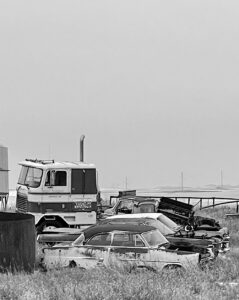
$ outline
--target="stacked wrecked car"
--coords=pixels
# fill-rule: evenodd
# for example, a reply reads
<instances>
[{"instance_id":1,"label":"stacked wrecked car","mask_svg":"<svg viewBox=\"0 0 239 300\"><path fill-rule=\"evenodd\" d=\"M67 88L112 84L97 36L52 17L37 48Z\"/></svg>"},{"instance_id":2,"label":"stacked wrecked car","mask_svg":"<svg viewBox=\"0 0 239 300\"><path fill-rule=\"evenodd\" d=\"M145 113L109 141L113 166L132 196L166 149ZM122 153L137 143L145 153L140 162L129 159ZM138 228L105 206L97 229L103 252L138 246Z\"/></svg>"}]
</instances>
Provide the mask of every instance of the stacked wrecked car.
<instances>
[{"instance_id":1,"label":"stacked wrecked car","mask_svg":"<svg viewBox=\"0 0 239 300\"><path fill-rule=\"evenodd\" d=\"M161 271L170 268L181 268L186 269L203 265L209 257L203 257L198 253L186 251L172 250L168 249L170 245L169 241L161 234L159 230L154 227L146 225L124 224L105 224L92 226L82 231L79 237L72 243L64 245L56 245L53 247L45 248L42 263L42 267L50 268L65 267L73 267L89 268L101 265L109 266L116 261L126 265L132 269L139 268L145 268L156 271Z\"/></svg>"},{"instance_id":2,"label":"stacked wrecked car","mask_svg":"<svg viewBox=\"0 0 239 300\"><path fill-rule=\"evenodd\" d=\"M229 233L227 228L222 228L218 222L212 218L208 218L200 216L195 216L195 212L192 205L171 199L172 198L163 197L159 199L156 199L138 196L131 196L129 197L124 197L118 198L115 204L112 208L106 210L103 215L103 219L113 215L124 215L141 213L156 213L160 212L162 213L176 223L180 229L180 231L175 230L182 236L203 239L209 239L213 238L218 240L221 245L219 251L224 253L230 250L229 243L230 238Z\"/></svg>"},{"instance_id":3,"label":"stacked wrecked car","mask_svg":"<svg viewBox=\"0 0 239 300\"><path fill-rule=\"evenodd\" d=\"M97 266L107 266L116 261L126 265L131 269L145 268L156 271L161 271L170 268L178 268L187 269L195 266L200 267L215 260L219 253L225 253L230 250L229 243L230 238L227 228L221 228L218 222L213 219L196 216L192 205L187 204L164 197L157 199L135 196L118 197L113 207L105 210L97 224L84 229L63 228L46 231L38 236L38 242L50 245L44 248L41 265L47 269L59 267L80 267L85 269Z\"/></svg>"}]
</instances>

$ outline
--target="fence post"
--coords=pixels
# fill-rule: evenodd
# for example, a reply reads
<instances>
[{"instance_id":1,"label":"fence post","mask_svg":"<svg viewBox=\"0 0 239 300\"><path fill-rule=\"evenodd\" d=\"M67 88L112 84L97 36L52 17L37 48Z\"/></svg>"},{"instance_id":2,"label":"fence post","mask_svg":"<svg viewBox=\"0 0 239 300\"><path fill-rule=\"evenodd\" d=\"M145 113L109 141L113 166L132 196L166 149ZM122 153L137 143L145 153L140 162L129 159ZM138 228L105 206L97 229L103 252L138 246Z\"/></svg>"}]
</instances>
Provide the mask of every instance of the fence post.
<instances>
[{"instance_id":1,"label":"fence post","mask_svg":"<svg viewBox=\"0 0 239 300\"><path fill-rule=\"evenodd\" d=\"M213 209L215 205L215 198L213 196Z\"/></svg>"},{"instance_id":2,"label":"fence post","mask_svg":"<svg viewBox=\"0 0 239 300\"><path fill-rule=\"evenodd\" d=\"M200 211L202 208L202 198L200 198Z\"/></svg>"},{"instance_id":3,"label":"fence post","mask_svg":"<svg viewBox=\"0 0 239 300\"><path fill-rule=\"evenodd\" d=\"M237 201L236 212L237 214L238 212L238 203Z\"/></svg>"},{"instance_id":4,"label":"fence post","mask_svg":"<svg viewBox=\"0 0 239 300\"><path fill-rule=\"evenodd\" d=\"M188 197L188 204L190 204L190 197Z\"/></svg>"}]
</instances>

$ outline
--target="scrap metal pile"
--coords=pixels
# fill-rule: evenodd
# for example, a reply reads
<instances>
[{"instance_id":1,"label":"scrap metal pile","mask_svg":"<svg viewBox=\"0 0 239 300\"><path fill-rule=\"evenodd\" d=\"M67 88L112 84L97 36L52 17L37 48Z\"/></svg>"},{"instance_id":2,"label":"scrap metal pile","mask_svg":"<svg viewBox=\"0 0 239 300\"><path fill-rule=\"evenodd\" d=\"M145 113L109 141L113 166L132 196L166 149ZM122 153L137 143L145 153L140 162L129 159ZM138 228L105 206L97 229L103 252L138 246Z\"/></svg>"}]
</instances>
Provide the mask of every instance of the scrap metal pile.
<instances>
[{"instance_id":1,"label":"scrap metal pile","mask_svg":"<svg viewBox=\"0 0 239 300\"><path fill-rule=\"evenodd\" d=\"M89 268L97 266L107 266L113 261L119 261L132 269L139 268L145 268L156 271L172 268L180 268L187 269L195 266L202 267L214 261L220 253L225 253L230 250L228 228L222 228L216 220L195 215L192 205L164 197L156 199L134 195L121 194L115 198L115 204L101 213L100 218L96 224L86 228L62 228L46 229L43 233L38 235L38 242L49 245L43 249L41 266L45 268L66 267L74 267Z\"/></svg>"}]
</instances>

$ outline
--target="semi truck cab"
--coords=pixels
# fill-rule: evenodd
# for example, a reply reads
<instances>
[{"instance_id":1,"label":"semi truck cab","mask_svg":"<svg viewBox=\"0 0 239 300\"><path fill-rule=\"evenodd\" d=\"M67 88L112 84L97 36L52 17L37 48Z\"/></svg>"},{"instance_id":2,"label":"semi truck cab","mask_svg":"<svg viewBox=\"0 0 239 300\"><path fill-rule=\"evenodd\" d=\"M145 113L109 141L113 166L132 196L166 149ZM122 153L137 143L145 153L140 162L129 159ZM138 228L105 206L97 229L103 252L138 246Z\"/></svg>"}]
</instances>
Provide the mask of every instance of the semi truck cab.
<instances>
[{"instance_id":1,"label":"semi truck cab","mask_svg":"<svg viewBox=\"0 0 239 300\"><path fill-rule=\"evenodd\" d=\"M37 231L40 232L47 226L63 227L77 227L95 224L96 223L98 203L100 199L97 178L97 171L94 165L81 162L56 162L52 160L25 159L27 160L20 162L21 170L17 185L16 211L22 213L30 213L34 215Z\"/></svg>"}]
</instances>

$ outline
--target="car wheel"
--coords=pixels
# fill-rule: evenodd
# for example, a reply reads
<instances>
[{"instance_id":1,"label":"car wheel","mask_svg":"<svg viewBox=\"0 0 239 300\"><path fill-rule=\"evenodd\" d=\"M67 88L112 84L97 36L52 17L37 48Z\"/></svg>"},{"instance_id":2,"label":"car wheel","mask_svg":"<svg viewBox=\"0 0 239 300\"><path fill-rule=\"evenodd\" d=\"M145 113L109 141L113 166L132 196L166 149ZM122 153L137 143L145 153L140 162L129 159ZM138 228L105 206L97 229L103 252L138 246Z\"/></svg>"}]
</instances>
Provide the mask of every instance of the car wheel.
<instances>
[{"instance_id":1,"label":"car wheel","mask_svg":"<svg viewBox=\"0 0 239 300\"><path fill-rule=\"evenodd\" d=\"M134 266L130 269L130 273L133 272L152 272L156 273L156 271L153 267L149 266Z\"/></svg>"},{"instance_id":2,"label":"car wheel","mask_svg":"<svg viewBox=\"0 0 239 300\"><path fill-rule=\"evenodd\" d=\"M179 275L183 273L184 269L181 265L173 264L172 265L168 265L164 266L163 271L173 271L178 274L179 274Z\"/></svg>"},{"instance_id":3,"label":"car wheel","mask_svg":"<svg viewBox=\"0 0 239 300\"><path fill-rule=\"evenodd\" d=\"M75 268L77 266L76 262L72 260L72 261L69 262L69 268Z\"/></svg>"}]
</instances>

